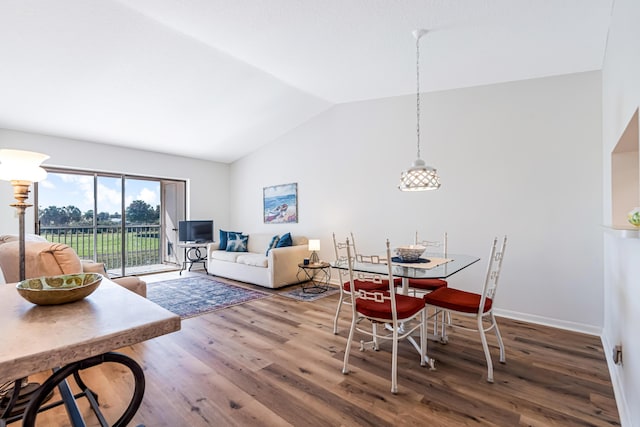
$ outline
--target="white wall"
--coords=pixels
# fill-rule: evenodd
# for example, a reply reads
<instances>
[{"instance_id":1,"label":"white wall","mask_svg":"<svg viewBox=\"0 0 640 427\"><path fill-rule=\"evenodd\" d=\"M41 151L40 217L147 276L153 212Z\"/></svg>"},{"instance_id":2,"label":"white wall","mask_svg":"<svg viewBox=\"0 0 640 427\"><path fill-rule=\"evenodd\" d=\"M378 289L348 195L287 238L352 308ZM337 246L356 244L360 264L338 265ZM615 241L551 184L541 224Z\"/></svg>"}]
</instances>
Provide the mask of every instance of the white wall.
<instances>
[{"instance_id":1,"label":"white wall","mask_svg":"<svg viewBox=\"0 0 640 427\"><path fill-rule=\"evenodd\" d=\"M637 330L640 323L640 239L626 239L621 237L621 233L605 232L604 256L605 262L605 286L603 343L608 360L623 426L640 426L640 347L640 335ZM603 212L606 224L611 224L611 153L632 115L640 104L640 20L640 3L636 0L617 0L614 5L603 70ZM622 344L624 365L620 366L612 363L611 350L615 344Z\"/></svg>"},{"instance_id":2,"label":"white wall","mask_svg":"<svg viewBox=\"0 0 640 427\"><path fill-rule=\"evenodd\" d=\"M443 186L436 192L403 193L397 190L399 175L415 159L415 95L339 105L303 125L263 149L231 164L231 228L249 232L298 233L322 239L321 258L333 259L331 233L354 232L361 251L382 251L386 237L395 245L410 243L417 229L423 238L438 239L445 230L449 233L450 251L481 256L484 260L451 278L454 286L477 290L482 281L490 242L494 235L508 234L510 238L497 305L504 315L599 334L603 320L602 212L601 97L601 73L587 73L428 94L423 97L422 159L438 168ZM262 218L262 187L297 181L299 193L299 223L290 225L264 225Z\"/></svg>"},{"instance_id":3,"label":"white wall","mask_svg":"<svg viewBox=\"0 0 640 427\"><path fill-rule=\"evenodd\" d=\"M228 224L229 166L225 164L203 161L182 157L116 147L107 145L37 134L0 129L0 148L18 149L41 152L51 157L42 164L46 165L107 172L127 173L164 178L189 180L187 184L190 188L190 199L187 203L191 218L199 219L206 218L214 218L216 228ZM9 182L0 180L0 234L17 234L18 222L14 209L8 205L14 201L12 188ZM27 232L34 232L33 209L28 209L25 221ZM34 203L31 196L28 203Z\"/></svg>"}]
</instances>

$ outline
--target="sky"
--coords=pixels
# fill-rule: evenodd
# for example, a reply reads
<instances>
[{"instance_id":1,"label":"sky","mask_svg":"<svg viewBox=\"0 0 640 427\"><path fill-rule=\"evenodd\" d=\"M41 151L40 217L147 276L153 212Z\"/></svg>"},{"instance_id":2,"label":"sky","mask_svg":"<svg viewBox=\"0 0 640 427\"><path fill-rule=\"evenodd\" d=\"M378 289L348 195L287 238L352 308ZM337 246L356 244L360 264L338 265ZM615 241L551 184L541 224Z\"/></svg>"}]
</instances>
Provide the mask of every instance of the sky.
<instances>
[{"instance_id":1,"label":"sky","mask_svg":"<svg viewBox=\"0 0 640 427\"><path fill-rule=\"evenodd\" d=\"M49 172L45 180L38 182L38 204L40 208L55 206L59 207L73 205L79 208L83 213L94 208L93 196L94 180L93 176L87 175L65 174ZM98 201L98 213L105 212L112 214L116 212L121 213L121 178L105 177L98 177L97 197ZM160 202L160 183L156 181L129 179L125 180L125 206L129 205L133 200L142 200L155 208Z\"/></svg>"}]
</instances>

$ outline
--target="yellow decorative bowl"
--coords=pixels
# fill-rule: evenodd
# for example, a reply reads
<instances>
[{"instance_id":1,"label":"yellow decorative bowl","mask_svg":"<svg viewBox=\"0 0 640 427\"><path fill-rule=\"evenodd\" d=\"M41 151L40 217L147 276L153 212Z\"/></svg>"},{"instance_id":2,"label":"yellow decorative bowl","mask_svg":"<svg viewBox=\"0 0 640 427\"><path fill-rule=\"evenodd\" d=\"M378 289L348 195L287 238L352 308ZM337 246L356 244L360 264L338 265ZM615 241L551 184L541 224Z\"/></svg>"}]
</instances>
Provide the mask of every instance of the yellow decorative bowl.
<instances>
[{"instance_id":1,"label":"yellow decorative bowl","mask_svg":"<svg viewBox=\"0 0 640 427\"><path fill-rule=\"evenodd\" d=\"M20 295L30 302L40 305L52 305L63 304L81 300L96 290L100 284L103 276L96 273L80 273L55 276L49 276L24 280L18 283L16 287Z\"/></svg>"}]
</instances>

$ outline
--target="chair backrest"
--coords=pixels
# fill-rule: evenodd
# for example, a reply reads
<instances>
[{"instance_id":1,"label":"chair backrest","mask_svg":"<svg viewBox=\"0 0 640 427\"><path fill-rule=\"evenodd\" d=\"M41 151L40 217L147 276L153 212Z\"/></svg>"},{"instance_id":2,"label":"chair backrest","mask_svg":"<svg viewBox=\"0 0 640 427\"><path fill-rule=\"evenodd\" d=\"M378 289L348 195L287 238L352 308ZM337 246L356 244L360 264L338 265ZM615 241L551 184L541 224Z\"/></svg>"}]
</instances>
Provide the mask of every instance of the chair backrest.
<instances>
[{"instance_id":1,"label":"chair backrest","mask_svg":"<svg viewBox=\"0 0 640 427\"><path fill-rule=\"evenodd\" d=\"M418 233L416 230L415 239L415 244L418 245L418 244L426 247L428 252L430 251L429 247L438 247L442 248L442 253L444 258L446 258L448 253L448 236L447 232L444 233L442 241L438 241L420 240L418 238Z\"/></svg>"},{"instance_id":2,"label":"chair backrest","mask_svg":"<svg viewBox=\"0 0 640 427\"><path fill-rule=\"evenodd\" d=\"M497 249L498 241L498 237L494 238L491 248L483 290L479 307L479 314L482 314L487 297L494 301L497 288L501 269L507 242L507 236L504 236L501 247Z\"/></svg>"},{"instance_id":3,"label":"chair backrest","mask_svg":"<svg viewBox=\"0 0 640 427\"><path fill-rule=\"evenodd\" d=\"M334 232L333 234L333 240L335 255L335 261L337 264L346 266L351 264L349 260L351 256L351 253L355 253L353 243L348 240L350 239L345 239L345 241L338 241ZM349 274L348 270L342 269L338 269L341 284L347 281Z\"/></svg>"},{"instance_id":4,"label":"chair backrest","mask_svg":"<svg viewBox=\"0 0 640 427\"><path fill-rule=\"evenodd\" d=\"M353 270L351 262L349 265L349 272L350 288L352 295L352 300L355 302L352 308L354 316L358 310L358 304L364 301L373 301L377 303L383 303L390 300L392 318L394 326L397 326L397 317L396 298L394 297L395 291L392 269L392 263L386 261L391 259L390 245L388 239L386 242L386 260L377 255L368 255L356 254L357 262L379 263L386 262L387 268L387 278L379 274L368 274L360 272L356 274ZM388 292L384 292L379 290L368 291L358 287L355 283L356 278L360 283L365 282L380 284L383 278L388 279ZM347 245L346 249L349 256L352 260L351 253L352 246Z\"/></svg>"},{"instance_id":5,"label":"chair backrest","mask_svg":"<svg viewBox=\"0 0 640 427\"><path fill-rule=\"evenodd\" d=\"M375 255L366 255L358 254L356 248L353 238L353 233L350 233L351 239L347 238L343 241L338 241L334 232L333 234L333 239L336 262L337 264L352 267L351 263L348 263L347 260L372 263L379 263L383 260L379 256ZM339 269L340 278L349 276L348 270L343 269ZM356 275L359 276L360 272Z\"/></svg>"},{"instance_id":6,"label":"chair backrest","mask_svg":"<svg viewBox=\"0 0 640 427\"><path fill-rule=\"evenodd\" d=\"M359 252L358 252L355 239L353 232L350 232L350 241L353 249L352 254L355 258Z\"/></svg>"}]
</instances>

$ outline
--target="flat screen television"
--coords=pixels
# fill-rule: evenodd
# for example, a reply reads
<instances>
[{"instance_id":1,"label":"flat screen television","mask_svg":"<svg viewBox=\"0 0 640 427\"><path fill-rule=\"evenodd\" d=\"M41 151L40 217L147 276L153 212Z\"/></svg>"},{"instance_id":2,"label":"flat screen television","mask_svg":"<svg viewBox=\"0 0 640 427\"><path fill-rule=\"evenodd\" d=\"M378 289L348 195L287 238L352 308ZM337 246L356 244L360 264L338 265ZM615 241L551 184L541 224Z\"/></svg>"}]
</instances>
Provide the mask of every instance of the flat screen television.
<instances>
[{"instance_id":1,"label":"flat screen television","mask_svg":"<svg viewBox=\"0 0 640 427\"><path fill-rule=\"evenodd\" d=\"M187 221L179 221L179 241L186 242L194 242L198 243L207 242L213 242L214 226L213 220L189 220Z\"/></svg>"}]
</instances>

